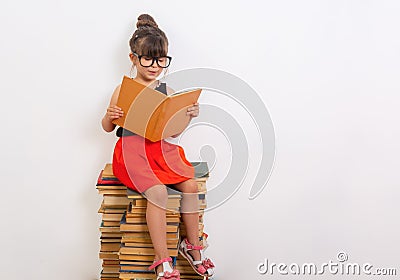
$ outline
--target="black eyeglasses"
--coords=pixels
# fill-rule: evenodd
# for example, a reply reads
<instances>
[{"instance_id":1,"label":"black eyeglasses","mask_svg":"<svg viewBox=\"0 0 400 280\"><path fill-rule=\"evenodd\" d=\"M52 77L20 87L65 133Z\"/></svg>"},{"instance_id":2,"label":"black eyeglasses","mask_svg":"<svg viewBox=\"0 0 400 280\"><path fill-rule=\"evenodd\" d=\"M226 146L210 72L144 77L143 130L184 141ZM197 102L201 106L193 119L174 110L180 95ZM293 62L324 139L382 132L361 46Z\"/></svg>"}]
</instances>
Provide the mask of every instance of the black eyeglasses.
<instances>
[{"instance_id":1,"label":"black eyeglasses","mask_svg":"<svg viewBox=\"0 0 400 280\"><path fill-rule=\"evenodd\" d=\"M172 59L173 58L169 56L153 57L148 56L144 55L138 55L137 53L133 52L133 54L137 56L139 60L141 66L146 67L151 67L154 63L155 60L157 64L157 65L162 68L166 68L169 66Z\"/></svg>"}]
</instances>

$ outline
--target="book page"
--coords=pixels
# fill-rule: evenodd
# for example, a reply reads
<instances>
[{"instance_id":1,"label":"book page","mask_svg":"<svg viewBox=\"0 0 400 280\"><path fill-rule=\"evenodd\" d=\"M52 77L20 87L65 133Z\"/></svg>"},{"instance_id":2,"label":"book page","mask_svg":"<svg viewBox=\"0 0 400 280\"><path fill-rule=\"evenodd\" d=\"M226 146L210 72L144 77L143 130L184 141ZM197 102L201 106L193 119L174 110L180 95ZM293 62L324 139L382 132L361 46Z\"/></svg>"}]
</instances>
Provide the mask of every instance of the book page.
<instances>
[{"instance_id":1,"label":"book page","mask_svg":"<svg viewBox=\"0 0 400 280\"><path fill-rule=\"evenodd\" d=\"M193 91L198 90L202 90L199 88L193 88L191 89L185 89L177 91L169 95L170 96L178 95L184 93Z\"/></svg>"}]
</instances>

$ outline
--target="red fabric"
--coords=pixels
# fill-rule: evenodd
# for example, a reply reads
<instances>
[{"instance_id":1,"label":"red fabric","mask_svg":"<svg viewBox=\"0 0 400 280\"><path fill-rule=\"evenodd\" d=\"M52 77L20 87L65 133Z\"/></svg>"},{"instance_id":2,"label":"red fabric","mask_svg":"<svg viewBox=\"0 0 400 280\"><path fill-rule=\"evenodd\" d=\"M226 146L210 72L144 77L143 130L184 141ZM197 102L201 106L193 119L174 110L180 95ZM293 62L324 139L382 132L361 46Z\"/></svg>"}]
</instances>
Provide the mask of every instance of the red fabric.
<instances>
[{"instance_id":1,"label":"red fabric","mask_svg":"<svg viewBox=\"0 0 400 280\"><path fill-rule=\"evenodd\" d=\"M138 135L130 136L120 137L115 146L114 150L112 167L114 175L127 187L139 192L143 192L154 185L163 184L174 184L182 182L194 177L194 168L186 158L182 147L178 145L172 144L164 140L153 142Z\"/></svg>"},{"instance_id":2,"label":"red fabric","mask_svg":"<svg viewBox=\"0 0 400 280\"><path fill-rule=\"evenodd\" d=\"M102 170L99 175L97 182L97 186L103 185L107 185L114 186L119 185L123 186L123 184L116 178L111 178L113 179L108 178L104 179L103 176L103 170Z\"/></svg>"}]
</instances>

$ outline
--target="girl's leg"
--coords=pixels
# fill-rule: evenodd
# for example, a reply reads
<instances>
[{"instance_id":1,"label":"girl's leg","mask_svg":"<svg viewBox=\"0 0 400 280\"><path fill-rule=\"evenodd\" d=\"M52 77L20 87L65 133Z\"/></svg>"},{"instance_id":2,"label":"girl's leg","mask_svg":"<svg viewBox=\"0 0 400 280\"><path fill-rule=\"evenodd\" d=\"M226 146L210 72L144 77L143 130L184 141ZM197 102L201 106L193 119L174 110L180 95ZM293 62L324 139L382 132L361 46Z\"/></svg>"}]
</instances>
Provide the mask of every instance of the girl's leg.
<instances>
[{"instance_id":1,"label":"girl's leg","mask_svg":"<svg viewBox=\"0 0 400 280\"><path fill-rule=\"evenodd\" d=\"M185 225L187 236L188 241L195 246L199 246L199 221L198 196L197 192L198 192L197 182L193 179L190 179L180 183L175 184L175 188L183 193L182 197L181 206L182 218ZM195 260L201 260L200 254L198 250L191 250L189 252Z\"/></svg>"},{"instance_id":2,"label":"girl's leg","mask_svg":"<svg viewBox=\"0 0 400 280\"><path fill-rule=\"evenodd\" d=\"M153 245L155 253L155 261L165 258L169 257L167 246L166 235L166 210L168 195L165 185L155 185L149 189L144 192L144 194L147 199L147 205L146 216L147 224ZM157 274L162 271L162 266L160 265L156 268Z\"/></svg>"}]
</instances>

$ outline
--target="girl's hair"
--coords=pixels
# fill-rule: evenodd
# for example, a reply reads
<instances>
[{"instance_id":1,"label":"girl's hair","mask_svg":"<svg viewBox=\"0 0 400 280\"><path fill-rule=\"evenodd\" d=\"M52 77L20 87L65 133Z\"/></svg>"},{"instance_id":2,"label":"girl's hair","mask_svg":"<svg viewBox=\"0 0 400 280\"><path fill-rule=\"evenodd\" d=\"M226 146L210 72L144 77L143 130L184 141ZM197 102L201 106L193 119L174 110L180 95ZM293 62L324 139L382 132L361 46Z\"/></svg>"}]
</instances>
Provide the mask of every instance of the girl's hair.
<instances>
[{"instance_id":1,"label":"girl's hair","mask_svg":"<svg viewBox=\"0 0 400 280\"><path fill-rule=\"evenodd\" d=\"M166 56L168 47L168 40L165 34L158 26L154 19L150 15L146 14L142 14L138 17L136 26L137 28L129 42L130 47L131 51L136 53L142 55L153 57L160 56Z\"/></svg>"}]
</instances>

